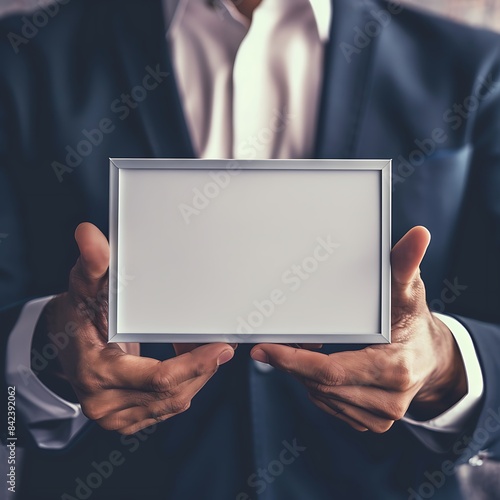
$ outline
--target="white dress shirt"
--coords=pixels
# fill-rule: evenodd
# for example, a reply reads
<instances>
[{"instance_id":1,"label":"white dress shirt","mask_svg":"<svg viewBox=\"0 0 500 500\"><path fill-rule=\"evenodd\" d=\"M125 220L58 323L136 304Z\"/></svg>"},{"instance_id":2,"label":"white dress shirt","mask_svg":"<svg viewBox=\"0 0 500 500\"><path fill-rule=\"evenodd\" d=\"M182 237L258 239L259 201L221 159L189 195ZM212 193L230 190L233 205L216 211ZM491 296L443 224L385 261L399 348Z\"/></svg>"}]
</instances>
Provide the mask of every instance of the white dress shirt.
<instances>
[{"instance_id":1,"label":"white dress shirt","mask_svg":"<svg viewBox=\"0 0 500 500\"><path fill-rule=\"evenodd\" d=\"M167 0L169 4L178 3L177 11L168 29L167 36L183 107L195 150L201 158L267 159L272 158L306 158L312 156L322 72L323 47L328 38L332 6L324 0L264 0L255 10L251 24L228 0L216 0L214 7L208 7L206 0Z\"/></svg>"},{"instance_id":2,"label":"white dress shirt","mask_svg":"<svg viewBox=\"0 0 500 500\"><path fill-rule=\"evenodd\" d=\"M206 0L164 0L168 42L184 112L195 150L201 158L312 158L323 68L322 63L324 47L328 40L332 11L331 3L326 0L263 0L254 12L251 24L228 0L214 0L210 6ZM36 376L30 376L29 349L34 328L47 298L26 304L8 341L7 368L7 383L17 386L18 407L40 447L56 449L66 446L86 421L79 406L61 399L40 383ZM483 391L482 373L469 333L456 319L440 315L453 334L461 352L468 378L468 394L452 408L430 422L419 422L405 418L412 426L444 432L458 432L478 405ZM60 422L54 430L48 431L38 424L45 421Z\"/></svg>"}]
</instances>

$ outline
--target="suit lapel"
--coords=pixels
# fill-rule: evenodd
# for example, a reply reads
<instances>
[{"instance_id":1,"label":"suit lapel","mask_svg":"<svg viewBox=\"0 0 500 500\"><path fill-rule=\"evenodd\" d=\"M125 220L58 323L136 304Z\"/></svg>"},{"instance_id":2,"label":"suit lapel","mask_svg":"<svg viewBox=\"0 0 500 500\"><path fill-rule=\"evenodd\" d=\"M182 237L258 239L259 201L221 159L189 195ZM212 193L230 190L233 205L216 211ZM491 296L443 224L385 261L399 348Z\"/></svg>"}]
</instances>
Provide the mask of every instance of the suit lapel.
<instances>
[{"instance_id":1,"label":"suit lapel","mask_svg":"<svg viewBox=\"0 0 500 500\"><path fill-rule=\"evenodd\" d=\"M315 151L315 156L319 158L355 158L358 132L366 99L366 91L369 87L370 70L376 39L371 38L366 47L360 49L354 40L357 30L362 30L370 18L370 7L374 7L370 2L359 0L333 0L333 15L329 42L325 51L323 86L320 102Z\"/></svg>"},{"instance_id":2,"label":"suit lapel","mask_svg":"<svg viewBox=\"0 0 500 500\"><path fill-rule=\"evenodd\" d=\"M146 97L134 110L140 117L149 145L151 157L195 157L194 152L185 119L166 42L164 16L161 0L148 0L147 8L140 2L124 2L114 15L111 29L115 31L114 38L117 42L116 57L129 85L128 89L132 89L143 82L144 77L149 73L153 76L149 80L159 82L156 88L149 91Z\"/></svg>"}]
</instances>

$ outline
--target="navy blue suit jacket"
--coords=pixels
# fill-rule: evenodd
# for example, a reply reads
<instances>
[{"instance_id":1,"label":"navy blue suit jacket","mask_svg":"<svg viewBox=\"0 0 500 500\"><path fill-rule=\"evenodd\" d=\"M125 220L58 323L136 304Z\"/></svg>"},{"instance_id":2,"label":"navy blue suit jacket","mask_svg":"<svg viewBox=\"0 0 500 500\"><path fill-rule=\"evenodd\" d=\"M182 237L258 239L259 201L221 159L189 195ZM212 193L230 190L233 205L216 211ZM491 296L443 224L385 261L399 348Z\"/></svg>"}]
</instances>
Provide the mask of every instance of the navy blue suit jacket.
<instances>
[{"instance_id":1,"label":"navy blue suit jacket","mask_svg":"<svg viewBox=\"0 0 500 500\"><path fill-rule=\"evenodd\" d=\"M374 30L374 12L389 9L383 1L335 0L330 42L327 47L315 153L318 158L394 158L393 241L417 224L426 225L434 236L421 270L432 308L458 316L473 337L485 379L485 394L478 414L461 436L432 436L424 443L402 422L383 435L359 433L310 404L302 387L289 376L280 372L260 373L249 362L248 347L240 346L235 356L196 397L189 411L137 436L125 438L91 425L70 448L53 454L35 449L27 436L23 440L28 448L21 487L22 499L85 498L85 488L80 486L113 451L121 454L113 473L91 492L90 498L242 499L410 498L414 491L428 493L430 484L437 498L460 499L454 475L440 472L445 460L466 461L479 450L488 450L492 459L500 459L500 432L497 424L500 407L500 173L500 37L491 33L478 31L407 9L393 16L382 30ZM108 232L108 157L194 157L165 41L161 0L71 0L32 37L12 48L12 33L22 35L23 17L14 15L0 22L0 271L1 340L4 346L22 305L30 299L66 290L69 270L78 256L72 233L79 222L90 221ZM137 107L121 104L120 97L141 83L149 68L167 74ZM105 118L109 130L87 156L65 158ZM173 356L170 346L147 346L159 356Z\"/></svg>"}]
</instances>

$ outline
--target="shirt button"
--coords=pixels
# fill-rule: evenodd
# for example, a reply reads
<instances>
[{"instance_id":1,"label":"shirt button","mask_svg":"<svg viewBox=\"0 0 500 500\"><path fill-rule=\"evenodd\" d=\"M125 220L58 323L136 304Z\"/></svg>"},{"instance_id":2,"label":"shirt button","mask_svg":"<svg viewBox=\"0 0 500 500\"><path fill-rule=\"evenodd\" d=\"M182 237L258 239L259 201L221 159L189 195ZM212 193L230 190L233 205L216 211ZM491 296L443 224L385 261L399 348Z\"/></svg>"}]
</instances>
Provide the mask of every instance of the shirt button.
<instances>
[{"instance_id":1,"label":"shirt button","mask_svg":"<svg viewBox=\"0 0 500 500\"><path fill-rule=\"evenodd\" d=\"M484 462L482 458L481 458L479 455L479 454L474 456L469 459L469 465L476 467L482 466Z\"/></svg>"},{"instance_id":2,"label":"shirt button","mask_svg":"<svg viewBox=\"0 0 500 500\"><path fill-rule=\"evenodd\" d=\"M478 467L484 464L484 461L490 457L490 452L487 450L480 450L478 453L469 460L469 465Z\"/></svg>"},{"instance_id":3,"label":"shirt button","mask_svg":"<svg viewBox=\"0 0 500 500\"><path fill-rule=\"evenodd\" d=\"M274 370L274 367L266 363L264 363L254 360L252 360L254 366L257 371L263 374L265 374L269 373Z\"/></svg>"}]
</instances>

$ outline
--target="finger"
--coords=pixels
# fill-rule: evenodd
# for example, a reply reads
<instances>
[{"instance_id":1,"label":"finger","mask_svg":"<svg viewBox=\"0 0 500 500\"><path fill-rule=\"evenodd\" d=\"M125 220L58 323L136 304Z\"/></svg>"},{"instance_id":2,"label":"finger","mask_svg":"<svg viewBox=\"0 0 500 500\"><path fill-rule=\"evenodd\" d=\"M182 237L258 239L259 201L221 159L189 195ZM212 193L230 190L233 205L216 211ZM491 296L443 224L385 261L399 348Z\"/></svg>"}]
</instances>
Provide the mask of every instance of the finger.
<instances>
[{"instance_id":1,"label":"finger","mask_svg":"<svg viewBox=\"0 0 500 500\"><path fill-rule=\"evenodd\" d=\"M152 395L141 391L117 389L106 389L94 394L89 398L83 397L80 402L85 415L92 420L98 421L118 412L141 406L145 406L152 403L154 399Z\"/></svg>"},{"instance_id":2,"label":"finger","mask_svg":"<svg viewBox=\"0 0 500 500\"><path fill-rule=\"evenodd\" d=\"M181 355L187 352L189 352L203 345L205 345L201 343L174 343L173 346L177 356ZM232 344L229 344L235 351L238 346L238 344L234 343L230 343Z\"/></svg>"},{"instance_id":3,"label":"finger","mask_svg":"<svg viewBox=\"0 0 500 500\"><path fill-rule=\"evenodd\" d=\"M251 356L255 360L270 364L289 373L315 381L320 384L331 386L344 385L370 385L378 374L369 354L364 350L354 352L349 351L327 355L322 353L275 344L259 344L252 349Z\"/></svg>"},{"instance_id":4,"label":"finger","mask_svg":"<svg viewBox=\"0 0 500 500\"><path fill-rule=\"evenodd\" d=\"M356 423L358 427L365 428L376 433L383 433L390 429L394 423L394 421L377 416L363 409L333 400L315 397L316 400L324 405L322 408L326 411L339 418L343 417L351 420Z\"/></svg>"},{"instance_id":5,"label":"finger","mask_svg":"<svg viewBox=\"0 0 500 500\"><path fill-rule=\"evenodd\" d=\"M173 346L177 356L181 355L187 352L189 352L204 344L198 343L174 343Z\"/></svg>"},{"instance_id":6,"label":"finger","mask_svg":"<svg viewBox=\"0 0 500 500\"><path fill-rule=\"evenodd\" d=\"M109 430L118 430L125 427L129 427L141 422L148 421L161 422L173 416L184 412L189 409L192 400L196 395L207 383L211 377L200 376L200 377L185 382L181 385L167 397L155 400L144 406L137 406L113 412L96 421L98 424ZM147 398L156 397L156 394L148 394Z\"/></svg>"},{"instance_id":7,"label":"finger","mask_svg":"<svg viewBox=\"0 0 500 500\"><path fill-rule=\"evenodd\" d=\"M162 405L155 408L134 407L112 413L107 415L102 418L95 420L97 424L107 430L117 430L134 426L139 424L141 429L152 424L161 422L177 414L184 412L189 408L189 404L182 407L178 406L176 402L164 401Z\"/></svg>"},{"instance_id":8,"label":"finger","mask_svg":"<svg viewBox=\"0 0 500 500\"><path fill-rule=\"evenodd\" d=\"M149 419L123 428L117 429L116 430L121 434L125 435L129 435L134 434L144 429L158 424L159 423L155 420L153 419Z\"/></svg>"},{"instance_id":9,"label":"finger","mask_svg":"<svg viewBox=\"0 0 500 500\"><path fill-rule=\"evenodd\" d=\"M87 398L82 401L82 407L86 415L93 420L101 421L117 413L127 412L131 409L136 408L142 409L155 408L157 403L164 406L170 404L165 400L171 400L170 406L175 410L179 405L180 400L186 402L191 400L215 373L217 369L205 371L200 369L199 375L175 385L174 378L170 378L168 387L165 385L148 392L148 388L144 386L139 378L134 378L127 381L123 379L119 384L114 380L101 385L97 393L90 388L84 389L85 393L93 393L92 398ZM153 370L163 363L150 358L129 359L135 357L123 355L121 361L120 370L125 366L124 361L133 363L135 372L149 368ZM217 363L221 364L232 357L232 352L225 354L228 350L222 352L223 360L220 355ZM144 414L140 414L140 419L151 418L144 409ZM124 382L128 384L127 389L119 388ZM122 422L121 427L126 424ZM116 365L113 370L117 370Z\"/></svg>"},{"instance_id":10,"label":"finger","mask_svg":"<svg viewBox=\"0 0 500 500\"><path fill-rule=\"evenodd\" d=\"M428 246L431 238L429 231L424 226L416 226L406 233L394 247L391 253L392 278L393 284L397 290L405 291L416 277L419 275L419 268Z\"/></svg>"},{"instance_id":11,"label":"finger","mask_svg":"<svg viewBox=\"0 0 500 500\"><path fill-rule=\"evenodd\" d=\"M95 421L99 426L109 431L118 431L125 434L129 434L137 432L140 430L165 420L175 415L174 413L163 415L161 419L149 418L145 419L141 416L145 413L139 408L136 407L115 413ZM130 431L122 432L122 429L130 429Z\"/></svg>"},{"instance_id":12,"label":"finger","mask_svg":"<svg viewBox=\"0 0 500 500\"><path fill-rule=\"evenodd\" d=\"M218 343L204 345L197 348L180 356L163 361L159 361L151 358L133 356L126 354L116 356L110 368L111 374L106 388L129 389L134 389L149 392L163 392L167 393L183 382L198 377L204 377L208 380L215 372L219 366L229 361L234 356L234 350L228 344Z\"/></svg>"},{"instance_id":13,"label":"finger","mask_svg":"<svg viewBox=\"0 0 500 500\"><path fill-rule=\"evenodd\" d=\"M79 248L80 254L79 260L82 273L90 284L98 282L105 275L109 265L109 245L107 240L103 233L94 225L89 223L82 223L76 229L75 234L75 238Z\"/></svg>"},{"instance_id":14,"label":"finger","mask_svg":"<svg viewBox=\"0 0 500 500\"><path fill-rule=\"evenodd\" d=\"M192 397L205 385L208 380L199 377L183 382L176 387L167 392L147 392L139 390L117 389L104 389L87 399L84 395L81 402L85 415L89 418L99 422L107 417L120 412L134 408L148 408L158 402L162 402L167 399L179 397L187 393Z\"/></svg>"},{"instance_id":15,"label":"finger","mask_svg":"<svg viewBox=\"0 0 500 500\"><path fill-rule=\"evenodd\" d=\"M169 395L162 393L165 397L159 397L156 393L142 394L137 399L137 391L135 396L129 391L122 399L127 399L132 405L111 412L103 413L102 417L95 419L97 423L107 430L117 430L131 427L144 422L149 422L148 424L144 424L143 427L166 420L172 416L185 412L190 406L192 400L208 381L211 377L200 376L196 378L182 383L176 389L171 391ZM146 405L143 401L147 401Z\"/></svg>"},{"instance_id":16,"label":"finger","mask_svg":"<svg viewBox=\"0 0 500 500\"><path fill-rule=\"evenodd\" d=\"M342 411L334 410L322 401L309 394L309 399L319 408L329 414L343 421L355 429L361 432L365 432L369 429L363 425L359 422L346 415L343 414Z\"/></svg>"},{"instance_id":17,"label":"finger","mask_svg":"<svg viewBox=\"0 0 500 500\"><path fill-rule=\"evenodd\" d=\"M319 387L307 380L303 380L304 384L313 396L320 398L328 398L345 404L363 409L379 417L395 421L403 418L412 399L406 400L400 393L392 393L386 390L375 387L359 387L355 386L329 387L317 388Z\"/></svg>"}]
</instances>

